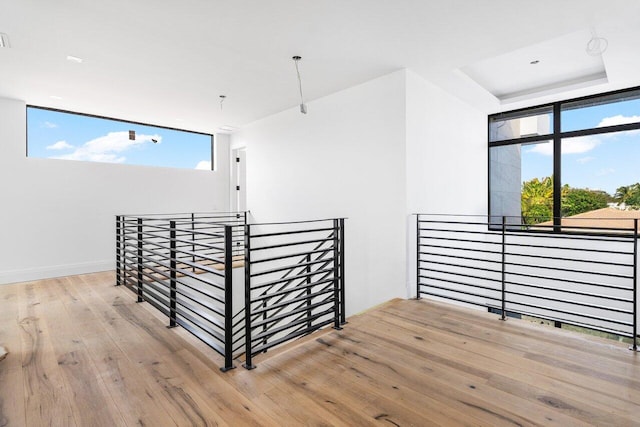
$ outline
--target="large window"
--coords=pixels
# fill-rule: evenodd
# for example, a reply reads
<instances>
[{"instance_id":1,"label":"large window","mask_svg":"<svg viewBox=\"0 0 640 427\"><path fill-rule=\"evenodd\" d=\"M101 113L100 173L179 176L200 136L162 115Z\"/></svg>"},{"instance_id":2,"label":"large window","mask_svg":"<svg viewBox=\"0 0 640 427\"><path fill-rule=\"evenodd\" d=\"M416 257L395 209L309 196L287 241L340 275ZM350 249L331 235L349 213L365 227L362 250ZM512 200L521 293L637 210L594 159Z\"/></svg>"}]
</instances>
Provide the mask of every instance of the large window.
<instances>
[{"instance_id":1,"label":"large window","mask_svg":"<svg viewBox=\"0 0 640 427\"><path fill-rule=\"evenodd\" d=\"M27 111L27 157L85 161L164 167L211 170L213 162L213 135L168 128L43 108L28 106Z\"/></svg>"},{"instance_id":2,"label":"large window","mask_svg":"<svg viewBox=\"0 0 640 427\"><path fill-rule=\"evenodd\" d=\"M489 116L489 206L491 221L497 224L505 217L508 223L522 225L544 224L558 228L562 226L582 226L592 229L597 228L596 219L619 219L621 222L608 222L606 226L628 228L633 225L633 218L640 218L640 88L609 93L493 115Z\"/></svg>"}]
</instances>

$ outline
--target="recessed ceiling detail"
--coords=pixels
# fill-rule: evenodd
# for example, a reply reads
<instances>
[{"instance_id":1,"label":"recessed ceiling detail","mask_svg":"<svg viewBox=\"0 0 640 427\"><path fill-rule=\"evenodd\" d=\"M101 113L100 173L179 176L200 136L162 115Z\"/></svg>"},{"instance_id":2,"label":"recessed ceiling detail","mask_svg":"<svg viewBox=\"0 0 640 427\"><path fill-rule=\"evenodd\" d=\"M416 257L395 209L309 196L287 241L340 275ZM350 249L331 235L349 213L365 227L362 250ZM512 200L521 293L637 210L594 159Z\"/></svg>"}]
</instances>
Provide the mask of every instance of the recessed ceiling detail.
<instances>
[{"instance_id":1,"label":"recessed ceiling detail","mask_svg":"<svg viewBox=\"0 0 640 427\"><path fill-rule=\"evenodd\" d=\"M508 103L590 86L607 83L607 74L602 55L590 55L585 50L585 46L593 37L589 30L576 32L519 49L497 56L485 59L462 68L461 71L497 98L503 103Z\"/></svg>"}]
</instances>

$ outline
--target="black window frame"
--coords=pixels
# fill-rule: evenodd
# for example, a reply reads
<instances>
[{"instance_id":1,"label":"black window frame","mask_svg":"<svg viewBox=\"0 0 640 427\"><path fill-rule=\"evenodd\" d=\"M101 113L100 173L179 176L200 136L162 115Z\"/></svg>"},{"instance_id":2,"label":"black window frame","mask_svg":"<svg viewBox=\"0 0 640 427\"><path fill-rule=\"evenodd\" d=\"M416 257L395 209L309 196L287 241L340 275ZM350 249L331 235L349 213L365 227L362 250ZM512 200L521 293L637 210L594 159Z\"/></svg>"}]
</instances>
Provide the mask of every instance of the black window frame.
<instances>
[{"instance_id":1,"label":"black window frame","mask_svg":"<svg viewBox=\"0 0 640 427\"><path fill-rule=\"evenodd\" d=\"M603 98L623 98L619 100L624 101L624 95L640 91L640 86L628 88L542 104L488 115L487 124L487 155L488 171L487 192L489 227L493 228L491 222L492 215L491 206L491 163L490 152L493 147L551 141L553 142L553 231L561 232L562 209L561 200L562 174L561 149L563 139L575 137L595 135L640 129L640 122L568 131L562 131L561 114L565 105L570 104L585 103ZM496 141L491 141L491 124L493 120L543 109L550 109L552 113L553 132L539 135L535 135Z\"/></svg>"},{"instance_id":2,"label":"black window frame","mask_svg":"<svg viewBox=\"0 0 640 427\"><path fill-rule=\"evenodd\" d=\"M28 119L28 112L29 108L34 108L36 109L81 116L98 119L110 120L135 125L152 127L174 131L190 133L199 135L210 136L210 149L211 171L215 171L215 135L209 133L183 129L168 126L152 124L148 123L99 115L88 113L84 113L56 108L39 106L30 104L27 104L25 108L25 120L26 130L25 134L26 138L25 145L25 156L29 158L29 139L28 130L29 126ZM152 166L155 167L164 167L174 169L184 169L180 168L167 166ZM126 166L140 166L142 165L130 164L126 164Z\"/></svg>"}]
</instances>

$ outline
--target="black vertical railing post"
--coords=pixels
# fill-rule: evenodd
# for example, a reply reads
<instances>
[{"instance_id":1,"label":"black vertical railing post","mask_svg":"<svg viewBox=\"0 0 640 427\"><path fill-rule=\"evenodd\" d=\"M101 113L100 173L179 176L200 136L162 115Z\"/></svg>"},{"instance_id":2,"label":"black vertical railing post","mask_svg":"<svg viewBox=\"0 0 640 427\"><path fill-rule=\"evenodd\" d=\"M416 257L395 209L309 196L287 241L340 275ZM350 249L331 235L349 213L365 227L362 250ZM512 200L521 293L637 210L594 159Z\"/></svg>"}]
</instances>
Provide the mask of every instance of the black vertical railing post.
<instances>
[{"instance_id":1,"label":"black vertical railing post","mask_svg":"<svg viewBox=\"0 0 640 427\"><path fill-rule=\"evenodd\" d=\"M333 219L333 274L334 296L334 329L342 329L340 325L340 300L339 277L339 223L338 219Z\"/></svg>"},{"instance_id":2,"label":"black vertical railing post","mask_svg":"<svg viewBox=\"0 0 640 427\"><path fill-rule=\"evenodd\" d=\"M169 307L170 305L169 316L170 320L169 327L177 327L177 312L176 308L177 304L177 274L176 267L177 269L176 254L176 221L171 220L170 224L170 284Z\"/></svg>"},{"instance_id":3,"label":"black vertical railing post","mask_svg":"<svg viewBox=\"0 0 640 427\"><path fill-rule=\"evenodd\" d=\"M225 319L224 323L225 335L225 347L224 349L225 365L220 369L224 372L234 368L233 363L233 268L233 256L232 252L233 248L233 227L230 225L224 225L224 274L225 298L224 302L225 306Z\"/></svg>"},{"instance_id":4,"label":"black vertical railing post","mask_svg":"<svg viewBox=\"0 0 640 427\"><path fill-rule=\"evenodd\" d=\"M250 245L251 231L251 226L245 223L244 231L245 245L244 243L245 261L245 311L245 362L242 366L250 370L256 368L252 363L252 356L251 319L252 315L251 306L251 249Z\"/></svg>"},{"instance_id":5,"label":"black vertical railing post","mask_svg":"<svg viewBox=\"0 0 640 427\"><path fill-rule=\"evenodd\" d=\"M421 239L420 232L420 214L416 214L416 298L417 300L421 299L420 290L420 237Z\"/></svg>"},{"instance_id":6,"label":"black vertical railing post","mask_svg":"<svg viewBox=\"0 0 640 427\"><path fill-rule=\"evenodd\" d=\"M502 215L502 227L501 258L501 320L506 320L506 300L505 269L506 253L505 255L506 247L506 217Z\"/></svg>"},{"instance_id":7,"label":"black vertical railing post","mask_svg":"<svg viewBox=\"0 0 640 427\"><path fill-rule=\"evenodd\" d=\"M196 272L195 262L196 264L196 257L195 252L196 252L195 231L195 214L191 212L191 225L192 253L192 261L194 265L192 265L192 272Z\"/></svg>"},{"instance_id":8,"label":"black vertical railing post","mask_svg":"<svg viewBox=\"0 0 640 427\"><path fill-rule=\"evenodd\" d=\"M143 283L143 222L142 218L138 218L137 221L137 302L144 302Z\"/></svg>"},{"instance_id":9,"label":"black vertical railing post","mask_svg":"<svg viewBox=\"0 0 640 427\"><path fill-rule=\"evenodd\" d=\"M633 244L633 294L633 338L631 350L638 351L637 343L638 335L637 324L638 326L638 312L637 308L638 302L637 274L638 266L638 219L634 219Z\"/></svg>"},{"instance_id":10,"label":"black vertical railing post","mask_svg":"<svg viewBox=\"0 0 640 427\"><path fill-rule=\"evenodd\" d=\"M340 276L340 304L341 320L341 324L346 324L346 311L345 288L345 234L344 227L345 219L341 217L339 221L340 232L339 236L340 270L339 274Z\"/></svg>"},{"instance_id":11,"label":"black vertical railing post","mask_svg":"<svg viewBox=\"0 0 640 427\"><path fill-rule=\"evenodd\" d=\"M305 268L305 273L307 276L305 281L306 283L306 294L307 296L306 301L307 309L306 313L307 319L307 328L311 328L312 324L311 317L312 313L310 308L311 304L311 296L310 298L311 292L311 264L310 266L311 259L311 255L307 254L305 257L305 261L307 264Z\"/></svg>"},{"instance_id":12,"label":"black vertical railing post","mask_svg":"<svg viewBox=\"0 0 640 427\"><path fill-rule=\"evenodd\" d=\"M121 264L122 260L121 256L122 252L122 241L123 241L122 237L121 216L116 216L116 286L122 285L121 278L121 271L122 269Z\"/></svg>"}]
</instances>

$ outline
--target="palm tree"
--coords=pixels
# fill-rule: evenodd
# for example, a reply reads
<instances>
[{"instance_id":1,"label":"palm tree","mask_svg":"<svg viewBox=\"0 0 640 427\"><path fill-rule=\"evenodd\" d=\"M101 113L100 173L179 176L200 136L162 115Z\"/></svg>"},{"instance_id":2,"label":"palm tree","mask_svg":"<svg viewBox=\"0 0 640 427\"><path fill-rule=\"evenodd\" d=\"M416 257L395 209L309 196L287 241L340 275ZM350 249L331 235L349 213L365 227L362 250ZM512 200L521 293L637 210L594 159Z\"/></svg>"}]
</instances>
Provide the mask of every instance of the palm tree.
<instances>
[{"instance_id":1,"label":"palm tree","mask_svg":"<svg viewBox=\"0 0 640 427\"><path fill-rule=\"evenodd\" d=\"M633 193L633 187L635 186L622 186L617 188L615 193L614 195L614 199L618 204L625 203L629 200ZM637 186L638 184L634 185Z\"/></svg>"},{"instance_id":2,"label":"palm tree","mask_svg":"<svg viewBox=\"0 0 640 427\"><path fill-rule=\"evenodd\" d=\"M549 220L553 215L553 177L546 177L541 180L534 178L529 181L523 182L521 197L521 209L524 224L534 224Z\"/></svg>"}]
</instances>

